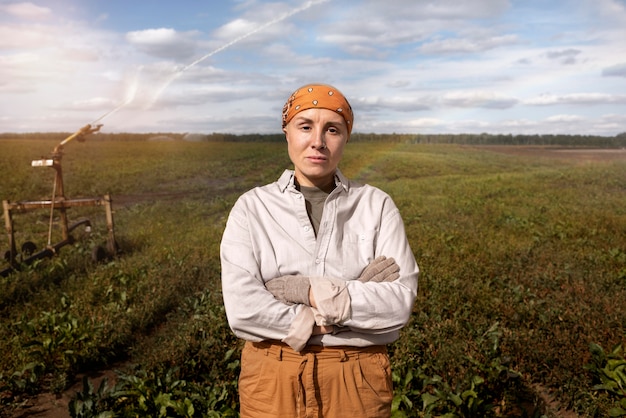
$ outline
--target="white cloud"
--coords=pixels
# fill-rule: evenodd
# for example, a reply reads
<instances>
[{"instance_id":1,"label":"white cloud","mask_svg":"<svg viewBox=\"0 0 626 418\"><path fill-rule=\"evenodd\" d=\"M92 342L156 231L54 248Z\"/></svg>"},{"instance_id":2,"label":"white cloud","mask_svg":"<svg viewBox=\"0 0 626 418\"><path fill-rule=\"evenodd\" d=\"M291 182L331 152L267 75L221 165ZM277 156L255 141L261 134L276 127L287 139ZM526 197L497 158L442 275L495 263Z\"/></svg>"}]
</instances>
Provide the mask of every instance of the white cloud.
<instances>
[{"instance_id":1,"label":"white cloud","mask_svg":"<svg viewBox=\"0 0 626 418\"><path fill-rule=\"evenodd\" d=\"M398 18L426 20L477 19L492 17L498 15L510 7L510 2L507 0L476 0L469 2L460 2L456 0L443 0L428 2L415 2L415 0L394 0L392 8L390 3L377 0L369 0L362 3L364 8L371 8L371 16L383 16L389 18L390 21Z\"/></svg>"},{"instance_id":2,"label":"white cloud","mask_svg":"<svg viewBox=\"0 0 626 418\"><path fill-rule=\"evenodd\" d=\"M416 133L437 132L442 126L446 125L446 121L441 119L433 118L408 118L410 119L396 120L392 121L383 119L374 121L370 120L356 120L360 123L356 127L358 132L375 132Z\"/></svg>"},{"instance_id":3,"label":"white cloud","mask_svg":"<svg viewBox=\"0 0 626 418\"><path fill-rule=\"evenodd\" d=\"M59 41L56 31L52 28L45 26L36 25L32 26L19 25L15 24L0 24L0 49L20 50L29 49L38 49L54 45L55 41Z\"/></svg>"},{"instance_id":4,"label":"white cloud","mask_svg":"<svg viewBox=\"0 0 626 418\"><path fill-rule=\"evenodd\" d=\"M438 127L444 125L445 121L440 119L432 118L420 118L414 119L409 121L406 126L410 128L429 128Z\"/></svg>"},{"instance_id":5,"label":"white cloud","mask_svg":"<svg viewBox=\"0 0 626 418\"><path fill-rule=\"evenodd\" d=\"M626 95L619 95L604 93L572 93L570 94L556 95L550 94L546 94L533 98L524 101L524 104L538 106L559 105L563 104L570 105L592 105L615 104L626 104Z\"/></svg>"},{"instance_id":6,"label":"white cloud","mask_svg":"<svg viewBox=\"0 0 626 418\"><path fill-rule=\"evenodd\" d=\"M609 67L602 70L602 75L605 76L609 76L626 77L626 63L621 63Z\"/></svg>"},{"instance_id":7,"label":"white cloud","mask_svg":"<svg viewBox=\"0 0 626 418\"><path fill-rule=\"evenodd\" d=\"M321 23L322 28L319 40L337 46L351 54L383 59L394 51L388 49L425 42L432 44L421 52L431 52L439 51L443 48L447 51L459 49L463 51L488 49L515 42L515 35L492 35L486 38L481 36L466 42L460 37L450 42L432 35L443 31L457 34L463 32L477 31L480 25L471 20L497 17L510 7L508 0L480 0L469 2L460 2L451 0L423 3L417 3L413 0L394 0L392 8L388 2L377 0L368 0L348 12L333 14L330 21Z\"/></svg>"},{"instance_id":8,"label":"white cloud","mask_svg":"<svg viewBox=\"0 0 626 418\"><path fill-rule=\"evenodd\" d=\"M387 82L387 86L391 88L405 88L410 86L411 85L411 81L409 80L404 79L400 80L394 80Z\"/></svg>"},{"instance_id":9,"label":"white cloud","mask_svg":"<svg viewBox=\"0 0 626 418\"><path fill-rule=\"evenodd\" d=\"M293 8L285 7L285 3L271 2L267 3L259 2L250 2L250 5L246 5L244 13L239 17L227 22L211 32L212 41L207 45L212 49L218 49L235 42L239 48L251 48L255 51L263 50L268 46L285 39L286 35L305 41L313 34L294 24L292 19L288 19L289 13L293 12ZM299 9L309 7L302 16L316 15L313 0L305 3Z\"/></svg>"},{"instance_id":10,"label":"white cloud","mask_svg":"<svg viewBox=\"0 0 626 418\"><path fill-rule=\"evenodd\" d=\"M577 57L581 54L582 50L570 48L569 49L557 51L548 51L546 54L547 58L553 60L557 60L561 63L566 65L577 64Z\"/></svg>"},{"instance_id":11,"label":"white cloud","mask_svg":"<svg viewBox=\"0 0 626 418\"><path fill-rule=\"evenodd\" d=\"M100 97L96 97L88 99L82 100L77 100L71 103L63 104L59 106L60 109L71 110L79 110L96 111L103 112L112 109L119 104L114 101L110 98Z\"/></svg>"},{"instance_id":12,"label":"white cloud","mask_svg":"<svg viewBox=\"0 0 626 418\"><path fill-rule=\"evenodd\" d=\"M37 54L28 52L19 53L8 55L0 56L0 67L7 68L13 66L18 66L24 64L29 64L38 61L39 57Z\"/></svg>"},{"instance_id":13,"label":"white cloud","mask_svg":"<svg viewBox=\"0 0 626 418\"><path fill-rule=\"evenodd\" d=\"M226 39L235 39L240 37L248 33L257 28L259 24L253 21L241 18L238 18L224 25L218 29L215 33L219 38Z\"/></svg>"},{"instance_id":14,"label":"white cloud","mask_svg":"<svg viewBox=\"0 0 626 418\"><path fill-rule=\"evenodd\" d=\"M385 97L370 96L368 97L358 97L349 100L353 107L358 107L361 111L366 112L385 110L391 110L399 112L408 112L423 111L431 108L428 102L420 98L395 96Z\"/></svg>"},{"instance_id":15,"label":"white cloud","mask_svg":"<svg viewBox=\"0 0 626 418\"><path fill-rule=\"evenodd\" d=\"M195 31L189 32L178 32L171 28L158 28L156 29L149 29L137 31L131 31L126 34L126 40L132 45L144 53L155 57L179 60L186 60L191 58L194 54L196 50L196 42L194 38L199 34Z\"/></svg>"},{"instance_id":16,"label":"white cloud","mask_svg":"<svg viewBox=\"0 0 626 418\"><path fill-rule=\"evenodd\" d=\"M585 120L586 119L578 115L571 115L561 114L559 115L555 115L545 118L546 122L551 123L569 123L580 122Z\"/></svg>"},{"instance_id":17,"label":"white cloud","mask_svg":"<svg viewBox=\"0 0 626 418\"><path fill-rule=\"evenodd\" d=\"M509 108L518 103L517 99L492 92L476 91L462 91L458 92L452 92L445 94L442 99L442 103L447 106L454 107L474 108L501 109Z\"/></svg>"},{"instance_id":18,"label":"white cloud","mask_svg":"<svg viewBox=\"0 0 626 418\"><path fill-rule=\"evenodd\" d=\"M419 47L419 52L430 54L468 53L476 53L500 47L514 44L518 42L517 36L512 34L488 37L479 37L473 38L469 37L442 39L437 39L426 43Z\"/></svg>"},{"instance_id":19,"label":"white cloud","mask_svg":"<svg viewBox=\"0 0 626 418\"><path fill-rule=\"evenodd\" d=\"M0 4L0 9L8 14L17 18L31 20L37 20L47 18L52 14L50 8L38 6L30 2L20 2L18 3Z\"/></svg>"},{"instance_id":20,"label":"white cloud","mask_svg":"<svg viewBox=\"0 0 626 418\"><path fill-rule=\"evenodd\" d=\"M608 23L610 22L622 23L626 23L626 4L624 4L623 0L594 0L596 1L583 2L581 4L591 16L596 16Z\"/></svg>"}]
</instances>

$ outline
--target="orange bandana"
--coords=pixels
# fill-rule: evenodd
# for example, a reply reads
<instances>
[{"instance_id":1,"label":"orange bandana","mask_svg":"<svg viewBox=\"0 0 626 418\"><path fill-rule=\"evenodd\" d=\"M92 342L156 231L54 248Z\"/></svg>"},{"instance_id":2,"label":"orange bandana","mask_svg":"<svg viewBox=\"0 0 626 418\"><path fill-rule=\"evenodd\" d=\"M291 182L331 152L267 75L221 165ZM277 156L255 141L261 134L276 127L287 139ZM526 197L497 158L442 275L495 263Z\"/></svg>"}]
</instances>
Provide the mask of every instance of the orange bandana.
<instances>
[{"instance_id":1,"label":"orange bandana","mask_svg":"<svg viewBox=\"0 0 626 418\"><path fill-rule=\"evenodd\" d=\"M333 111L341 115L347 124L348 134L351 133L354 118L351 106L341 92L335 88L329 85L319 84L310 84L301 87L293 93L283 107L282 120L283 129L294 116L301 111L313 108L321 108Z\"/></svg>"}]
</instances>

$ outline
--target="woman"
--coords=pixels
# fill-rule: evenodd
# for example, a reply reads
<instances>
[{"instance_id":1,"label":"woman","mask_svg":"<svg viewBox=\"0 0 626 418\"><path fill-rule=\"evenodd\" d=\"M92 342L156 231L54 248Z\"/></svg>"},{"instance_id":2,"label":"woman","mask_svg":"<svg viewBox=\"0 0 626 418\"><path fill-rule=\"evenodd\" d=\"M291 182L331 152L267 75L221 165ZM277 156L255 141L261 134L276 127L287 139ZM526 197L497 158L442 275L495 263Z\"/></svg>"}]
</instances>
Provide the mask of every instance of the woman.
<instances>
[{"instance_id":1,"label":"woman","mask_svg":"<svg viewBox=\"0 0 626 418\"><path fill-rule=\"evenodd\" d=\"M410 317L417 290L418 267L408 243L400 213L390 197L379 189L348 180L338 168L344 148L350 137L354 118L351 107L342 93L332 86L311 83L296 90L284 105L282 125L294 170L285 170L276 182L246 192L236 201L228 219L221 245L223 296L229 325L235 334L246 341L242 354L239 390L242 417L390 417L393 392L386 344L393 343Z\"/></svg>"}]
</instances>

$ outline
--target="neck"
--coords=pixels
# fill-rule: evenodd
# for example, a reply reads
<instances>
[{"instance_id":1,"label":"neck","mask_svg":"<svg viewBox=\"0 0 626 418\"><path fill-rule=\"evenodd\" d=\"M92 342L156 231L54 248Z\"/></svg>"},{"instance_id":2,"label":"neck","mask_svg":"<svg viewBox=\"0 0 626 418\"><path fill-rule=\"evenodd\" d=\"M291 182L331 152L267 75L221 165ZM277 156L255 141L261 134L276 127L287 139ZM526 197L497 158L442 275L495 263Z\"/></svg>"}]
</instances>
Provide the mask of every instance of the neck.
<instances>
[{"instance_id":1,"label":"neck","mask_svg":"<svg viewBox=\"0 0 626 418\"><path fill-rule=\"evenodd\" d=\"M300 186L305 187L317 188L327 193L330 193L336 187L334 175L328 180L313 182L311 181L300 182L296 176L295 182L296 180L296 185Z\"/></svg>"}]
</instances>

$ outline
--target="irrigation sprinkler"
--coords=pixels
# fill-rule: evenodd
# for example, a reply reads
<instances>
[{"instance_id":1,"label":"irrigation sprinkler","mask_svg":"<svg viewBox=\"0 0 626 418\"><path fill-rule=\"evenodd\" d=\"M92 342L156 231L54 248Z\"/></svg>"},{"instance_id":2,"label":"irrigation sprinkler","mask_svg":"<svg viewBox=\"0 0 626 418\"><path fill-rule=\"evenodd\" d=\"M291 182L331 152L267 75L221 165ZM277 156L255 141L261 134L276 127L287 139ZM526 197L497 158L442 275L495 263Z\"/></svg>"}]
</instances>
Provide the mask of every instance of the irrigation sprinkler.
<instances>
[{"instance_id":1,"label":"irrigation sprinkler","mask_svg":"<svg viewBox=\"0 0 626 418\"><path fill-rule=\"evenodd\" d=\"M67 209L73 207L103 206L106 213L107 232L106 247L96 246L92 252L92 260L101 261L117 254L118 248L115 238L112 205L112 201L109 195L92 198L70 199L66 198L64 190L62 164L63 149L66 144L75 139L81 142L85 141L86 136L99 131L102 125L94 125L88 124L59 143L49 157L33 160L31 164L32 167L52 167L55 171L51 200L25 201L12 202L8 200L3 200L3 207L5 223L9 244L9 249L5 254L5 259L10 266L0 271L0 276L6 276L23 265L29 265L37 260L56 255L62 247L73 244L75 240L71 233L77 228L82 226L87 233L91 232L91 223L89 219L82 218L70 224L68 218ZM47 244L44 249L37 251L36 245L30 241L24 242L18 251L14 233L13 214L35 209L48 209L50 213ZM53 245L52 240L52 235L55 211L58 211L61 230L61 240Z\"/></svg>"},{"instance_id":2,"label":"irrigation sprinkler","mask_svg":"<svg viewBox=\"0 0 626 418\"><path fill-rule=\"evenodd\" d=\"M80 142L85 141L85 136L98 131L102 125L97 123L131 103L134 98L135 91L126 101L79 130L65 139L55 147L50 157L32 161L32 167L52 167L56 170L51 200L11 202L7 200L3 200L3 206L6 230L9 238L9 249L5 254L5 258L9 263L10 267L0 271L0 276L7 276L11 271L19 269L20 265L28 265L41 258L54 256L64 246L74 242L71 232L79 226L85 226L86 233L91 231L91 222L87 219L82 219L70 225L67 218L67 208L81 206L105 206L108 232L106 249L98 246L93 249L92 257L96 262L116 254L118 249L114 236L114 231L111 199L109 195L95 198L77 199L67 199L64 194L61 161L64 145L76 138ZM19 254L15 242L14 229L12 217L14 212L24 212L33 209L50 209L50 215L48 241L45 249L35 253L36 245L28 240L23 244ZM330 0L310 0L303 5L269 21L203 56L173 73L157 91L153 101L157 100L162 92L167 88L172 81L190 68L212 56L256 33L310 8L315 5L323 3ZM51 243L52 229L55 209L59 211L62 231L62 240L55 244Z\"/></svg>"}]
</instances>

